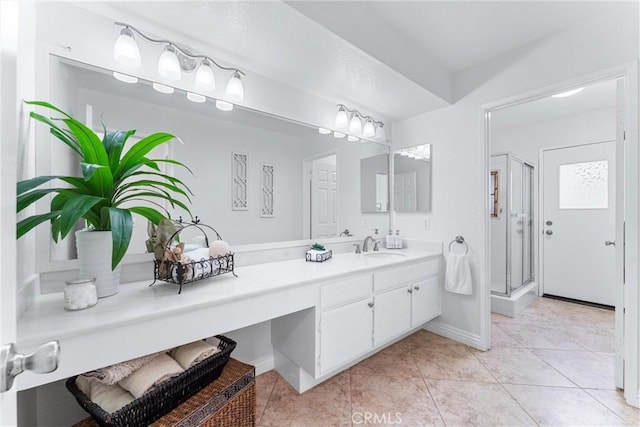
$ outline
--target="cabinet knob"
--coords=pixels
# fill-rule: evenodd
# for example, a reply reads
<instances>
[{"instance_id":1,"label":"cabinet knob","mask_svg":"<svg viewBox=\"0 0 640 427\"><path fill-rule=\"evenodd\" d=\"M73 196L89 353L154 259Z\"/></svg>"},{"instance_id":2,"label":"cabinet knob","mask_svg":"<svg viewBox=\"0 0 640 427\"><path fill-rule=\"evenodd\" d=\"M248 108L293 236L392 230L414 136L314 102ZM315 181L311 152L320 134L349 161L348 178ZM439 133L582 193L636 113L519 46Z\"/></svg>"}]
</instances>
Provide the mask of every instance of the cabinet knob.
<instances>
[{"instance_id":1,"label":"cabinet knob","mask_svg":"<svg viewBox=\"0 0 640 427\"><path fill-rule=\"evenodd\" d=\"M414 288L417 292L418 291L420 290L420 286L414 286Z\"/></svg>"},{"instance_id":2,"label":"cabinet knob","mask_svg":"<svg viewBox=\"0 0 640 427\"><path fill-rule=\"evenodd\" d=\"M369 302L368 305L371 309L372 308L374 307L374 303L373 302Z\"/></svg>"},{"instance_id":3,"label":"cabinet knob","mask_svg":"<svg viewBox=\"0 0 640 427\"><path fill-rule=\"evenodd\" d=\"M413 290L409 288L408 290L407 288L407 292L409 293L412 293L413 291Z\"/></svg>"}]
</instances>

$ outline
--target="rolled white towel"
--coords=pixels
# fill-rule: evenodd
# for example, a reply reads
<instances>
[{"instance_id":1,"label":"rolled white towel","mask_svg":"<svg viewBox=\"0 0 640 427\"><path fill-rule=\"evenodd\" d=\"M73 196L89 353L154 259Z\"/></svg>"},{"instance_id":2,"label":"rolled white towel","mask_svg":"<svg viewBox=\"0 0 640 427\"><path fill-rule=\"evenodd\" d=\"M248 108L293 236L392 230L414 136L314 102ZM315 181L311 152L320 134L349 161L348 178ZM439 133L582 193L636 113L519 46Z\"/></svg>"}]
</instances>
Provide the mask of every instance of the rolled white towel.
<instances>
[{"instance_id":1,"label":"rolled white towel","mask_svg":"<svg viewBox=\"0 0 640 427\"><path fill-rule=\"evenodd\" d=\"M219 351L218 347L201 340L172 349L168 354L177 361L184 370L188 369Z\"/></svg>"},{"instance_id":2,"label":"rolled white towel","mask_svg":"<svg viewBox=\"0 0 640 427\"><path fill-rule=\"evenodd\" d=\"M92 401L109 413L115 412L135 400L133 395L118 385L108 385L92 378L81 375L76 378L76 384L81 391Z\"/></svg>"},{"instance_id":3,"label":"rolled white towel","mask_svg":"<svg viewBox=\"0 0 640 427\"><path fill-rule=\"evenodd\" d=\"M152 388L153 388L185 371L173 358L166 354L163 354L119 382L120 386L131 393L134 397L139 398Z\"/></svg>"},{"instance_id":4,"label":"rolled white towel","mask_svg":"<svg viewBox=\"0 0 640 427\"><path fill-rule=\"evenodd\" d=\"M209 253L209 249L205 247L206 248L200 248L189 252L188 256L194 261L200 261L203 259L207 260L210 258Z\"/></svg>"},{"instance_id":5,"label":"rolled white towel","mask_svg":"<svg viewBox=\"0 0 640 427\"><path fill-rule=\"evenodd\" d=\"M128 376L136 370L149 363L164 353L165 352L157 352L159 353L154 353L102 368L84 373L83 376L94 378L99 381L105 384L110 385L116 384L122 379Z\"/></svg>"}]
</instances>

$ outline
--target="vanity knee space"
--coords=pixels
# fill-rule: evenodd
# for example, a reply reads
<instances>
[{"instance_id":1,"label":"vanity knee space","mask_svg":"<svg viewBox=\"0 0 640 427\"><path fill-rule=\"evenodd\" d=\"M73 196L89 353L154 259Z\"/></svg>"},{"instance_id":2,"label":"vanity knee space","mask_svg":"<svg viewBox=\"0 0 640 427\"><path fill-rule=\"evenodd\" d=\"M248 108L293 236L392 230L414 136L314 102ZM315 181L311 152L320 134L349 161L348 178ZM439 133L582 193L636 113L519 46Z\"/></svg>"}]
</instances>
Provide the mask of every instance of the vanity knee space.
<instances>
[{"instance_id":1,"label":"vanity knee space","mask_svg":"<svg viewBox=\"0 0 640 427\"><path fill-rule=\"evenodd\" d=\"M432 259L398 267L388 267L363 274L333 281L320 285L318 306L307 313L288 316L272 323L272 340L276 354L276 367L299 392L305 391L399 339L440 314L440 290L439 281L440 259ZM303 340L313 350L301 351L298 347ZM312 318L316 322L311 325Z\"/></svg>"}]
</instances>

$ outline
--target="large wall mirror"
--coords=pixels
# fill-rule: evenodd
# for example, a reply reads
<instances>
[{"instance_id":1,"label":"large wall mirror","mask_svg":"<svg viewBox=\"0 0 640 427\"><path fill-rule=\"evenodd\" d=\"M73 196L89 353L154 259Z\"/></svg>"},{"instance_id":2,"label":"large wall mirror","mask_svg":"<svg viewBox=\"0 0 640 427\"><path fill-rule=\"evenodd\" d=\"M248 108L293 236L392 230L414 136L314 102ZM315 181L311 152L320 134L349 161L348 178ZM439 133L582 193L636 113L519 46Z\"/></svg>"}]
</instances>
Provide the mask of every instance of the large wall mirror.
<instances>
[{"instance_id":1,"label":"large wall mirror","mask_svg":"<svg viewBox=\"0 0 640 427\"><path fill-rule=\"evenodd\" d=\"M431 212L432 170L432 147L430 143L416 146L404 148L394 153L394 211L399 213L410 212Z\"/></svg>"},{"instance_id":2,"label":"large wall mirror","mask_svg":"<svg viewBox=\"0 0 640 427\"><path fill-rule=\"evenodd\" d=\"M151 83L140 80L137 84L127 84L115 79L110 71L51 55L50 60L50 101L101 132L103 121L108 129L137 129L137 138L159 131L169 132L181 138L153 156L167 156L185 163L193 170L193 176L178 168L166 172L184 180L193 192L192 213L214 228L232 245L278 242L341 236L346 228L355 236L368 235L374 227L384 230L389 227L389 216L361 211L361 160L381 156L388 158L389 149L387 145L364 141L354 142L319 134L317 127L236 106L231 112L217 109L212 99L200 104L188 100L185 93L177 90L172 94L161 93L153 89ZM73 152L61 143L53 141L37 145L50 151L36 160L47 160L49 164L38 168L38 174L74 174ZM64 242L53 244L49 234L40 233L38 238L49 237L45 244L49 249L51 262L76 258L72 233ZM145 253L146 227L145 219L138 216L128 254ZM50 138L43 126L36 126L38 139ZM176 217L185 213L175 210ZM237 177L244 183L237 186ZM379 192L388 194L388 188Z\"/></svg>"}]
</instances>

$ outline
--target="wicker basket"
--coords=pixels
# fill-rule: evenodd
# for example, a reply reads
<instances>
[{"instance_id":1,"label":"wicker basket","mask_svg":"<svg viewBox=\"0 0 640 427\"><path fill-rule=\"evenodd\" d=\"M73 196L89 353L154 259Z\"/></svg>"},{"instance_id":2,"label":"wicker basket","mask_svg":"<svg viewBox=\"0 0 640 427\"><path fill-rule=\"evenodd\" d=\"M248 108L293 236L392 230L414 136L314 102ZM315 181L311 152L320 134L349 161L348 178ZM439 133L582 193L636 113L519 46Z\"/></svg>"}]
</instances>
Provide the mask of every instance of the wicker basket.
<instances>
[{"instance_id":1,"label":"wicker basket","mask_svg":"<svg viewBox=\"0 0 640 427\"><path fill-rule=\"evenodd\" d=\"M158 280L179 285L178 295L181 293L183 285L227 273L230 273L237 277L234 271L234 254L230 253L225 255L217 257L209 257L205 259L198 260L194 260L185 264L168 260L154 260L154 281L150 286L155 284ZM166 249L170 249L170 245L179 235L184 230L190 228L196 228L202 233L205 239L205 245L209 247L209 238L204 227L215 233L217 240L222 240L220 234L213 228L205 224L197 222L190 224L183 224L178 222L182 227L170 237L166 245Z\"/></svg>"},{"instance_id":2,"label":"wicker basket","mask_svg":"<svg viewBox=\"0 0 640 427\"><path fill-rule=\"evenodd\" d=\"M105 427L110 426L146 426L154 422L191 397L220 376L231 355L237 343L223 336L216 336L220 341L219 347L220 351L168 381L163 383L149 392L115 412L109 414L88 398L77 386L75 381L77 376L69 378L66 382L66 387L74 396L82 408L91 415L98 425Z\"/></svg>"}]
</instances>

